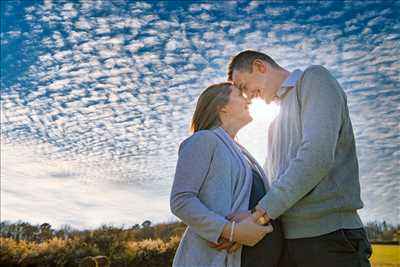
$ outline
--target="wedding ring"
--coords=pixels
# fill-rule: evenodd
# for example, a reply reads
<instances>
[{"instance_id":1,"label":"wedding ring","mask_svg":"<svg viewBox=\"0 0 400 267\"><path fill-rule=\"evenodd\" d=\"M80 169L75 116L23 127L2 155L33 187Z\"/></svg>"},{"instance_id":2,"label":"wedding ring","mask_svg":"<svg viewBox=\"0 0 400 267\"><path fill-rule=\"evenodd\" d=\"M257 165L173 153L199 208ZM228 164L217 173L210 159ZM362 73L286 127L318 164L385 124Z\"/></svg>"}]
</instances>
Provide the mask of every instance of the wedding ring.
<instances>
[{"instance_id":1,"label":"wedding ring","mask_svg":"<svg viewBox=\"0 0 400 267\"><path fill-rule=\"evenodd\" d=\"M261 225L266 225L268 222L266 218L264 217L266 216L262 216L257 219L257 223Z\"/></svg>"}]
</instances>

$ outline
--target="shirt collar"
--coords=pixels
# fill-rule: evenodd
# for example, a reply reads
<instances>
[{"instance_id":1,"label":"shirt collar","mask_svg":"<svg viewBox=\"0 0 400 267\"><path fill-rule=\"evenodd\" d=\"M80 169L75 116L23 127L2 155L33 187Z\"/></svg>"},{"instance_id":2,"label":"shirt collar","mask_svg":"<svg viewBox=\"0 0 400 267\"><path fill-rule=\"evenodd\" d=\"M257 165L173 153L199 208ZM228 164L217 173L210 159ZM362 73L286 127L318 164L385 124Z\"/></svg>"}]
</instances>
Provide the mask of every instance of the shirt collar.
<instances>
[{"instance_id":1,"label":"shirt collar","mask_svg":"<svg viewBox=\"0 0 400 267\"><path fill-rule=\"evenodd\" d=\"M295 70L289 74L288 78L283 82L276 95L278 99L279 99L286 94L289 89L295 87L298 80L299 80L303 73L303 71L299 69L297 69Z\"/></svg>"}]
</instances>

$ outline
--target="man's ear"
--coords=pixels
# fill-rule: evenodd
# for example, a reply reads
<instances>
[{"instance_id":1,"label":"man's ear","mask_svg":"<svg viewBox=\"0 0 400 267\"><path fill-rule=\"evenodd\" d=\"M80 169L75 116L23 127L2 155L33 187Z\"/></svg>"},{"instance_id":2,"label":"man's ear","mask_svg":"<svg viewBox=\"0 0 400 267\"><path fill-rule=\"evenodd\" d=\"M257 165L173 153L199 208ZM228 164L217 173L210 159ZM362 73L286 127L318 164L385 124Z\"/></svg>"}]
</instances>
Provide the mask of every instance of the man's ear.
<instances>
[{"instance_id":1,"label":"man's ear","mask_svg":"<svg viewBox=\"0 0 400 267\"><path fill-rule=\"evenodd\" d=\"M260 59L257 59L253 61L253 66L252 64L253 71L256 71L261 73L265 73L267 70L269 66L268 67L267 63Z\"/></svg>"}]
</instances>

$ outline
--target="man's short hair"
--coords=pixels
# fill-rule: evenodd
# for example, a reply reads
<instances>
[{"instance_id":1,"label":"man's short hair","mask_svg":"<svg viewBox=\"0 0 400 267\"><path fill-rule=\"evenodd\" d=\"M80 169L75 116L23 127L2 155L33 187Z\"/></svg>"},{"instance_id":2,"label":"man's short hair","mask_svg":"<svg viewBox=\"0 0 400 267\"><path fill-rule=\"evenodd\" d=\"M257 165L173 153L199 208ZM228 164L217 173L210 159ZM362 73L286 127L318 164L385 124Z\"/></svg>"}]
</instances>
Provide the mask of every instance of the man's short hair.
<instances>
[{"instance_id":1,"label":"man's short hair","mask_svg":"<svg viewBox=\"0 0 400 267\"><path fill-rule=\"evenodd\" d=\"M233 71L236 70L243 71L252 72L252 68L253 62L257 59L263 60L264 61L269 64L274 68L281 68L271 57L263 53L251 50L245 50L234 56L231 60L228 67L228 80L231 81L232 79Z\"/></svg>"}]
</instances>

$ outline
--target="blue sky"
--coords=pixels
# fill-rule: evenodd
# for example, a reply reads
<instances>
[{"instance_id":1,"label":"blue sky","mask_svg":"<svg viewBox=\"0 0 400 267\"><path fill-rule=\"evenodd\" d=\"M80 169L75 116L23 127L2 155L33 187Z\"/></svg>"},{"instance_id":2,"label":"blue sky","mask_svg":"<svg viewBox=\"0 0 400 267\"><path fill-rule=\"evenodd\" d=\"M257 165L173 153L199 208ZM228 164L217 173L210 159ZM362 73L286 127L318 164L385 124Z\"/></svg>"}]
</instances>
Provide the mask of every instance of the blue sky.
<instances>
[{"instance_id":1,"label":"blue sky","mask_svg":"<svg viewBox=\"0 0 400 267\"><path fill-rule=\"evenodd\" d=\"M174 220L167 205L180 141L189 135L189 124L198 94L209 84L225 80L226 66L231 56L244 49L255 49L270 54L280 64L290 70L320 64L331 70L346 91L358 149L362 195L366 207L360 212L364 221L385 220L394 223L399 221L399 166L400 42L400 1L296 1L251 2L245 1L197 2L181 1L157 2L96 1L1 1L1 219L15 220L20 219L36 223L47 221L55 226L66 224L81 228L92 228L104 223L131 225L149 219L156 222ZM240 133L240 140L263 164L266 128L277 109L259 106L255 110L255 121Z\"/></svg>"}]
</instances>

